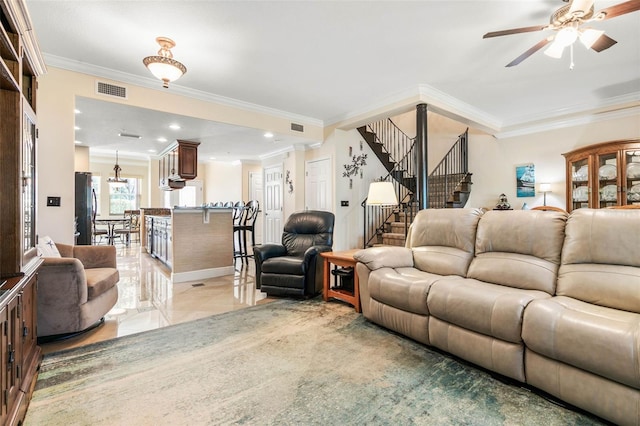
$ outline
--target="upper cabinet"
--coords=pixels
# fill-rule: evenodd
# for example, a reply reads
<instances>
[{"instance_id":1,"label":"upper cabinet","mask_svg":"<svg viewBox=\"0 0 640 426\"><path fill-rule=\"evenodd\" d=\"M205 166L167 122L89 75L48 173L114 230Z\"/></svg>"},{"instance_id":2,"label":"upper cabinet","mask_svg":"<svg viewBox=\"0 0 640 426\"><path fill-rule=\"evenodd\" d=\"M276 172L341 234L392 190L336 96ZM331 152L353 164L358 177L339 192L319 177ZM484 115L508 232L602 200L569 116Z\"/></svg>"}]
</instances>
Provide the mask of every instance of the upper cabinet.
<instances>
[{"instance_id":1,"label":"upper cabinet","mask_svg":"<svg viewBox=\"0 0 640 426\"><path fill-rule=\"evenodd\" d=\"M631 140L615 141L588 146L563 154L566 158L567 188L567 212L580 208L603 208L623 205L640 204L640 139Z\"/></svg>"},{"instance_id":2,"label":"upper cabinet","mask_svg":"<svg viewBox=\"0 0 640 426\"><path fill-rule=\"evenodd\" d=\"M159 185L161 189L166 190L181 189L186 185L185 181L197 178L197 164L198 160L197 153L197 148L201 142L178 140L171 145L160 154L159 165Z\"/></svg>"}]
</instances>

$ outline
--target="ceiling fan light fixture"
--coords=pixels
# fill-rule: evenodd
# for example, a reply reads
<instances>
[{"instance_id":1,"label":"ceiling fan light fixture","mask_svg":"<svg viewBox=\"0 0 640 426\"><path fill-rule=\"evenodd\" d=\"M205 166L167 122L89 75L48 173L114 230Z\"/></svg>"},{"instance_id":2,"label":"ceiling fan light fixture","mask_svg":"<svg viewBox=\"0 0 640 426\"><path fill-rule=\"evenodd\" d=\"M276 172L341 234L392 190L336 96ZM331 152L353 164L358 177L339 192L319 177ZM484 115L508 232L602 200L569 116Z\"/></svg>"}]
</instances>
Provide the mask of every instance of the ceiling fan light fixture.
<instances>
[{"instance_id":1,"label":"ceiling fan light fixture","mask_svg":"<svg viewBox=\"0 0 640 426\"><path fill-rule=\"evenodd\" d=\"M552 58L556 59L560 59L562 56L564 49L565 46L558 43L554 41L546 50L545 48L544 54Z\"/></svg>"},{"instance_id":2,"label":"ceiling fan light fixture","mask_svg":"<svg viewBox=\"0 0 640 426\"><path fill-rule=\"evenodd\" d=\"M582 44L588 49L592 47L604 33L604 31L590 28L584 30L580 33L579 38Z\"/></svg>"},{"instance_id":3,"label":"ceiling fan light fixture","mask_svg":"<svg viewBox=\"0 0 640 426\"><path fill-rule=\"evenodd\" d=\"M161 47L156 56L148 56L143 59L143 63L155 77L163 81L163 87L168 88L169 83L178 79L187 71L186 67L181 63L173 58L173 55L170 49L175 46L175 42L167 37L157 37L156 40Z\"/></svg>"},{"instance_id":4,"label":"ceiling fan light fixture","mask_svg":"<svg viewBox=\"0 0 640 426\"><path fill-rule=\"evenodd\" d=\"M578 37L578 32L576 28L572 26L567 26L569 27L562 28L555 37L554 44L557 43L563 47L569 46L575 42Z\"/></svg>"}]
</instances>

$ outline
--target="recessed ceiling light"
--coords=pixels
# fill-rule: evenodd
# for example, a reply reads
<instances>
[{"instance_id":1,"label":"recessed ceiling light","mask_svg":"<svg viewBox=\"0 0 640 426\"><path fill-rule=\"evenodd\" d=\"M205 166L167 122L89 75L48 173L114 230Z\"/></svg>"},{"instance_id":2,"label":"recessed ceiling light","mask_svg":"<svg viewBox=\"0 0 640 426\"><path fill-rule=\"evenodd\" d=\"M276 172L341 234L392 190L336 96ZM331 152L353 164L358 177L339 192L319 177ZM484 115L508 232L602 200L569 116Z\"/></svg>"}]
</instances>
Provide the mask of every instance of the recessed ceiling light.
<instances>
[{"instance_id":1,"label":"recessed ceiling light","mask_svg":"<svg viewBox=\"0 0 640 426\"><path fill-rule=\"evenodd\" d=\"M264 137L269 138L273 138L274 136L275 135L271 132L266 132L265 134L264 132Z\"/></svg>"},{"instance_id":2,"label":"recessed ceiling light","mask_svg":"<svg viewBox=\"0 0 640 426\"><path fill-rule=\"evenodd\" d=\"M159 137L158 139L157 137L157 141L160 142L167 142L167 139L163 137Z\"/></svg>"},{"instance_id":3,"label":"recessed ceiling light","mask_svg":"<svg viewBox=\"0 0 640 426\"><path fill-rule=\"evenodd\" d=\"M155 149L149 149L148 152L153 153L157 152L156 151Z\"/></svg>"},{"instance_id":4,"label":"recessed ceiling light","mask_svg":"<svg viewBox=\"0 0 640 426\"><path fill-rule=\"evenodd\" d=\"M74 130L78 131L78 130L82 129L78 126L74 126Z\"/></svg>"},{"instance_id":5,"label":"recessed ceiling light","mask_svg":"<svg viewBox=\"0 0 640 426\"><path fill-rule=\"evenodd\" d=\"M169 128L173 129L174 130L178 130L182 128L177 124L172 124L168 126L170 127Z\"/></svg>"},{"instance_id":6,"label":"recessed ceiling light","mask_svg":"<svg viewBox=\"0 0 640 426\"><path fill-rule=\"evenodd\" d=\"M81 111L77 109L74 109L74 113L77 114L81 114Z\"/></svg>"},{"instance_id":7,"label":"recessed ceiling light","mask_svg":"<svg viewBox=\"0 0 640 426\"><path fill-rule=\"evenodd\" d=\"M209 160L216 160L216 157L209 157Z\"/></svg>"},{"instance_id":8,"label":"recessed ceiling light","mask_svg":"<svg viewBox=\"0 0 640 426\"><path fill-rule=\"evenodd\" d=\"M82 144L82 142L77 140L75 140L74 143L77 144Z\"/></svg>"}]
</instances>

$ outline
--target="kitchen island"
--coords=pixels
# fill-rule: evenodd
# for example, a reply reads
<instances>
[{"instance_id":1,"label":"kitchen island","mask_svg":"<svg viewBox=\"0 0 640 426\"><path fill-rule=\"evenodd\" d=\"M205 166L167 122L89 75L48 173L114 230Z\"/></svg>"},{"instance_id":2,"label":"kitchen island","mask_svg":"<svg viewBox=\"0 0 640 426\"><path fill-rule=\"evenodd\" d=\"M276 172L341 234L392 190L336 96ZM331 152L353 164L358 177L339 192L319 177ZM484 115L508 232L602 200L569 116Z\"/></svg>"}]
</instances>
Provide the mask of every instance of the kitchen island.
<instances>
[{"instance_id":1,"label":"kitchen island","mask_svg":"<svg viewBox=\"0 0 640 426\"><path fill-rule=\"evenodd\" d=\"M170 269L172 282L185 282L233 274L233 235L232 208L209 208L203 207L181 208L177 207L172 209L158 208L141 208L141 234L143 250L163 263Z\"/></svg>"}]
</instances>

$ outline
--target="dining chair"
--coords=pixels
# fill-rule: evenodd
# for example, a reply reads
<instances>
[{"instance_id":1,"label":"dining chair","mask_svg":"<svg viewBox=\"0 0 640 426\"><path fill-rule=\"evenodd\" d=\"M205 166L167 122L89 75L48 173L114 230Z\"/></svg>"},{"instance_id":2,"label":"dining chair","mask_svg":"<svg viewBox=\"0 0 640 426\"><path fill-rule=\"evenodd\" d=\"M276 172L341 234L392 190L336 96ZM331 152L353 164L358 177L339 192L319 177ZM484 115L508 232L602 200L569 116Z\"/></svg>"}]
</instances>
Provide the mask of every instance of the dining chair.
<instances>
[{"instance_id":1,"label":"dining chair","mask_svg":"<svg viewBox=\"0 0 640 426\"><path fill-rule=\"evenodd\" d=\"M104 236L108 238L109 232L108 230L103 228L96 225L96 214L95 210L92 214L92 244L95 245L99 244L102 240ZM99 240L96 239L99 237Z\"/></svg>"},{"instance_id":2,"label":"dining chair","mask_svg":"<svg viewBox=\"0 0 640 426\"><path fill-rule=\"evenodd\" d=\"M140 210L124 210L124 218L128 220L124 223L128 222L129 230L129 234L128 236L130 241L133 241L133 237L136 236L137 242L140 242Z\"/></svg>"}]
</instances>

